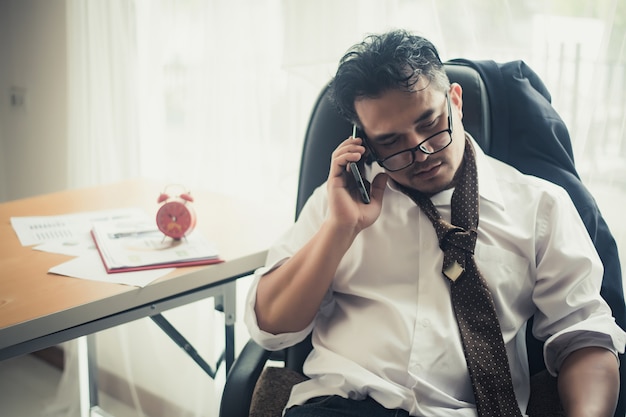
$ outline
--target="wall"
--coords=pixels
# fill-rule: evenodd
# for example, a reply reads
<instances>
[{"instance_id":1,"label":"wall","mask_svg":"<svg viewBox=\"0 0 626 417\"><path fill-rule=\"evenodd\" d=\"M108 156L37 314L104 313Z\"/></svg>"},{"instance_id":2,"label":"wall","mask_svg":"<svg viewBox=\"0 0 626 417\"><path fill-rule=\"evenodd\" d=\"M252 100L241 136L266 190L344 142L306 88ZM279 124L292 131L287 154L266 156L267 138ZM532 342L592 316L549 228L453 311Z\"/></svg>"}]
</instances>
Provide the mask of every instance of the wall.
<instances>
[{"instance_id":1,"label":"wall","mask_svg":"<svg viewBox=\"0 0 626 417\"><path fill-rule=\"evenodd\" d=\"M9 61L6 59L0 59L0 202L7 200L6 193L6 180L7 176L5 159L4 143L5 117L8 107L8 97L5 80L8 72L8 67ZM0 52L5 57L9 47L9 2L4 0L0 0Z\"/></svg>"},{"instance_id":2,"label":"wall","mask_svg":"<svg viewBox=\"0 0 626 417\"><path fill-rule=\"evenodd\" d=\"M0 89L0 202L65 189L67 182L67 159L66 155L67 133L67 62L65 0L0 0ZM11 105L11 95L17 90L17 94L23 94L23 105L15 107Z\"/></svg>"},{"instance_id":3,"label":"wall","mask_svg":"<svg viewBox=\"0 0 626 417\"><path fill-rule=\"evenodd\" d=\"M0 202L62 190L68 187L67 151L68 141L68 101L66 0L0 0L0 131ZM213 415L217 408L220 383L216 384L189 358L150 321L146 319L99 333L97 338L101 388L115 396L132 394L132 398L118 398L126 402L142 402L134 405L140 415L142 409L153 416L168 415L186 415L184 409L200 410L198 415ZM203 334L203 340L192 341L212 366L218 355L213 347L221 346L221 340L209 340L214 327L220 329L213 321L222 315L212 312L212 299L168 313L179 328L192 327L183 333ZM77 378L64 378L69 389L60 388L56 403L72 408L77 406ZM22 106L11 105L11 95L17 92L25 97ZM126 381L137 386L138 391L129 391ZM176 381L170 373L173 368L177 370ZM219 378L224 379L222 366Z\"/></svg>"}]
</instances>

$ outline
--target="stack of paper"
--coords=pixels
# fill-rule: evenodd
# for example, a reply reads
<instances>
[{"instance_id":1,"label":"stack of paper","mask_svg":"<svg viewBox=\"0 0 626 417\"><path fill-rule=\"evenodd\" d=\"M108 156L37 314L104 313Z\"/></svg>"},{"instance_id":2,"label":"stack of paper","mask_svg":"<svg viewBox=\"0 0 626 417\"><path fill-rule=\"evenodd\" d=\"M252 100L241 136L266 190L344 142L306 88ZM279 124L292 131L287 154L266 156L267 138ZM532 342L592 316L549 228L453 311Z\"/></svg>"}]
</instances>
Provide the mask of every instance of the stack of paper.
<instances>
[{"instance_id":1,"label":"stack of paper","mask_svg":"<svg viewBox=\"0 0 626 417\"><path fill-rule=\"evenodd\" d=\"M182 241L174 241L157 231L155 219L140 209L131 207L111 210L84 212L55 216L11 217L11 223L22 245L27 246L35 245L34 249L71 256L75 258L48 269L50 273L84 279L143 287L172 271L174 267L221 262L214 244L206 240L198 230ZM98 247L95 247L96 234Z\"/></svg>"},{"instance_id":2,"label":"stack of paper","mask_svg":"<svg viewBox=\"0 0 626 417\"><path fill-rule=\"evenodd\" d=\"M199 232L194 232L179 241L165 236L156 227L154 221L142 218L120 220L110 220L99 222L94 222L91 233L105 267L108 273L124 272L148 269L212 264L222 262L218 255L217 248Z\"/></svg>"}]
</instances>

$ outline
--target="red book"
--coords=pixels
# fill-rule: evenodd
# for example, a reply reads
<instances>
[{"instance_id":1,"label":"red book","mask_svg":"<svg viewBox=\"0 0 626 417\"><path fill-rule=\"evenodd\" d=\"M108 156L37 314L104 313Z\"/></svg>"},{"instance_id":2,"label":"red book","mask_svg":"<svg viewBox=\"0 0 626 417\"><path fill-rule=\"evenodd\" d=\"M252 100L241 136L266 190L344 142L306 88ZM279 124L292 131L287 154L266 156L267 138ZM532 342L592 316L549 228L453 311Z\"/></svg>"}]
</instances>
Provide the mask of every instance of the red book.
<instances>
[{"instance_id":1,"label":"red book","mask_svg":"<svg viewBox=\"0 0 626 417\"><path fill-rule=\"evenodd\" d=\"M222 262L218 254L216 245L204 237L200 231L196 230L182 239L176 240L165 236L157 228L153 220L142 218L114 220L94 222L91 234L107 272L112 273L151 269L214 264Z\"/></svg>"}]
</instances>

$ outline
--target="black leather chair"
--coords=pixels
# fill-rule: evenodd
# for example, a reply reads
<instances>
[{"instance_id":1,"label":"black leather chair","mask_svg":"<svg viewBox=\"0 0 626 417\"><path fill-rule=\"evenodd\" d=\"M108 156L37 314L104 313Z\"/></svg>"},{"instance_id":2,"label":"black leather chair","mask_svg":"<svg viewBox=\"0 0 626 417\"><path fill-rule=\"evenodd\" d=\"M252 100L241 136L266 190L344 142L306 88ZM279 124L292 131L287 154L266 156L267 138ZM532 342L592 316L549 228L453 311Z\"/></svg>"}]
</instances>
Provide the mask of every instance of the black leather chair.
<instances>
[{"instance_id":1,"label":"black leather chair","mask_svg":"<svg viewBox=\"0 0 626 417\"><path fill-rule=\"evenodd\" d=\"M301 374L304 361L311 349L310 336L302 342L279 352L268 352L251 340L245 346L228 374L222 397L220 412L220 417L278 416L287 399L292 385L305 379ZM296 207L296 218L314 189L326 180L329 168L331 154L338 144L351 134L351 125L337 113L328 96L328 88L324 88L314 106L306 134L302 156ZM493 112L489 93L480 72L473 67L471 61L458 60L445 63L445 67L451 82L457 82L463 86L463 123L466 130L474 137L485 152L497 157L503 147L496 143L492 133L496 125L492 117ZM556 380L547 374L543 363L542 344L531 335L529 330L527 336L527 341L532 379L532 393L528 411L531 416L558 416L561 411L556 388ZM618 297L611 290L612 308L619 313L618 321L623 327L624 315L624 301L622 291ZM610 261L619 266L615 244L607 229L608 237L611 259L602 258L605 264ZM604 277L612 281L608 287L621 289L621 274ZM283 369L267 365L268 360L284 362ZM615 417L624 417L622 399ZM262 388L256 387L260 377ZM511 163L510 158L499 158ZM574 170L573 175L578 178Z\"/></svg>"}]
</instances>

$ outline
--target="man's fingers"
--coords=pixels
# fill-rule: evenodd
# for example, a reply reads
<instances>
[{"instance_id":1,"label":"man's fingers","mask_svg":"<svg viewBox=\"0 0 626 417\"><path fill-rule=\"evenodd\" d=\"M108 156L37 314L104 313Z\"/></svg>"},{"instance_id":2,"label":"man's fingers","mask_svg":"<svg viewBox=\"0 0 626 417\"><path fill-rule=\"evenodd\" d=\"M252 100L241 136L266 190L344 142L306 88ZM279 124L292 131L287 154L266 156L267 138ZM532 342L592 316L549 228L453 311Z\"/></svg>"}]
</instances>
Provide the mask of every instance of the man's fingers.
<instances>
[{"instance_id":1,"label":"man's fingers","mask_svg":"<svg viewBox=\"0 0 626 417\"><path fill-rule=\"evenodd\" d=\"M382 200L383 195L386 188L388 177L387 173L378 173L371 183L371 194L373 199L378 200Z\"/></svg>"}]
</instances>

